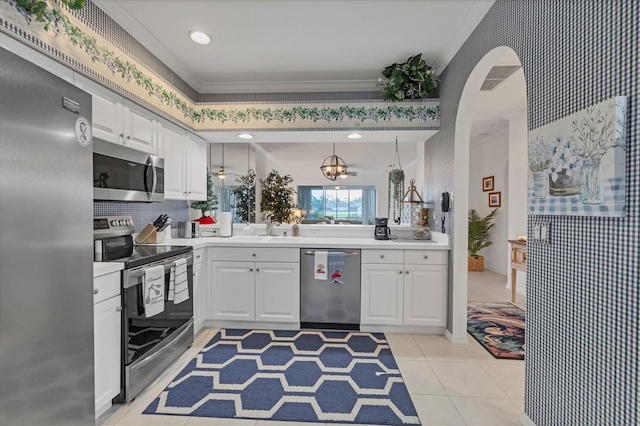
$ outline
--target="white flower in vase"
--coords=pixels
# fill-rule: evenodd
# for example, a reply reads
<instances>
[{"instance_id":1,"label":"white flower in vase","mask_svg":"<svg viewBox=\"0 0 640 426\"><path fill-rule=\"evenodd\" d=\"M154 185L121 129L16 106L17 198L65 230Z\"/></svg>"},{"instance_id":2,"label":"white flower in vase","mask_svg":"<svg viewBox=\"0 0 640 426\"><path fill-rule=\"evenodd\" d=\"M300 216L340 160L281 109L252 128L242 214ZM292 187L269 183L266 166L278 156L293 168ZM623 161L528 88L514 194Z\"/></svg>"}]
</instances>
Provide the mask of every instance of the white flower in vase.
<instances>
[{"instance_id":1,"label":"white flower in vase","mask_svg":"<svg viewBox=\"0 0 640 426\"><path fill-rule=\"evenodd\" d=\"M551 162L551 178L553 182L557 181L560 172L564 171L567 177L571 177L573 173L579 172L583 164L584 149L578 146L571 137L564 139L561 137L556 137L557 142Z\"/></svg>"}]
</instances>

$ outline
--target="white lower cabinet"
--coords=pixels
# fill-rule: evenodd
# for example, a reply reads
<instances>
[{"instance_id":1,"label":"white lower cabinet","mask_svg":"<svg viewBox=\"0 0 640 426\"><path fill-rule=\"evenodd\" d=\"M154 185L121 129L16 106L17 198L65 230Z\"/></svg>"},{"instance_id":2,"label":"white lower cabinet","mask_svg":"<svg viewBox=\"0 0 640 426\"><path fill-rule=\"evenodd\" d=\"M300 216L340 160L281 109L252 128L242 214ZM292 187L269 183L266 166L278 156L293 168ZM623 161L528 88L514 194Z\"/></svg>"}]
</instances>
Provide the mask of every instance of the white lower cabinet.
<instances>
[{"instance_id":1,"label":"white lower cabinet","mask_svg":"<svg viewBox=\"0 0 640 426\"><path fill-rule=\"evenodd\" d=\"M212 299L212 319L216 320L255 321L255 262L225 262L211 261Z\"/></svg>"},{"instance_id":2,"label":"white lower cabinet","mask_svg":"<svg viewBox=\"0 0 640 426\"><path fill-rule=\"evenodd\" d=\"M361 283L361 324L370 325L384 324L391 325L402 325L403 319L403 264L362 264Z\"/></svg>"},{"instance_id":3,"label":"white lower cabinet","mask_svg":"<svg viewBox=\"0 0 640 426\"><path fill-rule=\"evenodd\" d=\"M405 250L402 258L400 250L363 250L362 255L363 260L377 263L362 263L361 302L361 325L446 326L447 289L447 254L443 251ZM388 262L397 262L403 258L403 263L385 263Z\"/></svg>"},{"instance_id":4,"label":"white lower cabinet","mask_svg":"<svg viewBox=\"0 0 640 426\"><path fill-rule=\"evenodd\" d=\"M194 251L193 276L193 294L194 322L194 333L197 333L202 327L205 320L209 319L210 315L210 303L209 286L208 286L206 262L204 261L205 253L205 249L199 249Z\"/></svg>"},{"instance_id":5,"label":"white lower cabinet","mask_svg":"<svg viewBox=\"0 0 640 426\"><path fill-rule=\"evenodd\" d=\"M210 275L211 289L211 319L215 321L253 321L267 323L299 323L300 298L299 287L300 280L299 249L274 249L216 248L211 251ZM248 260L238 261L227 260L232 258ZM276 259L291 260L286 262L277 262ZM247 259L257 259L252 261ZM264 259L269 261L259 261Z\"/></svg>"},{"instance_id":6,"label":"white lower cabinet","mask_svg":"<svg viewBox=\"0 0 640 426\"><path fill-rule=\"evenodd\" d=\"M255 313L256 321L277 322L299 322L299 302L300 298L299 285L299 281L300 271L299 264L291 263L280 263L256 262L255 287Z\"/></svg>"},{"instance_id":7,"label":"white lower cabinet","mask_svg":"<svg viewBox=\"0 0 640 426\"><path fill-rule=\"evenodd\" d=\"M446 291L446 265L405 265L404 286L404 325L441 326L446 325L446 308L447 304Z\"/></svg>"},{"instance_id":8,"label":"white lower cabinet","mask_svg":"<svg viewBox=\"0 0 640 426\"><path fill-rule=\"evenodd\" d=\"M94 348L95 392L95 400L96 418L108 410L111 405L111 400L120 393L121 365L121 330L122 312L120 290L120 272L94 278ZM113 291L117 291L117 295L113 295ZM108 298L104 299L103 295Z\"/></svg>"}]
</instances>

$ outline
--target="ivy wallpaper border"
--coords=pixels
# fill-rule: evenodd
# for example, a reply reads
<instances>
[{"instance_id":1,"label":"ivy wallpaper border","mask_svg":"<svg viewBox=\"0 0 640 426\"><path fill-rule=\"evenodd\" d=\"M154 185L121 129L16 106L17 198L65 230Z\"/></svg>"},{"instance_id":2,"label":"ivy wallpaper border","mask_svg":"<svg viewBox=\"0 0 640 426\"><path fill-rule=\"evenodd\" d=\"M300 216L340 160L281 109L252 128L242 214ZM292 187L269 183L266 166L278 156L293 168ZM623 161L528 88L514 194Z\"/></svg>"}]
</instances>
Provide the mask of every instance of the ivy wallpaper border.
<instances>
[{"instance_id":1,"label":"ivy wallpaper border","mask_svg":"<svg viewBox=\"0 0 640 426\"><path fill-rule=\"evenodd\" d=\"M409 101L393 104L379 100L364 101L261 103L240 104L234 103L198 103L192 101L138 61L122 52L74 16L65 6L51 0L47 0L47 7L39 22L27 14L12 0L0 0L0 31L13 33L20 40L29 44L34 44L46 52L119 92L169 116L196 130L205 131L245 130L264 129L293 130L307 128L336 130L340 128L358 125L361 129L382 130L402 128L414 130L438 130L440 117L439 100Z\"/></svg>"}]
</instances>

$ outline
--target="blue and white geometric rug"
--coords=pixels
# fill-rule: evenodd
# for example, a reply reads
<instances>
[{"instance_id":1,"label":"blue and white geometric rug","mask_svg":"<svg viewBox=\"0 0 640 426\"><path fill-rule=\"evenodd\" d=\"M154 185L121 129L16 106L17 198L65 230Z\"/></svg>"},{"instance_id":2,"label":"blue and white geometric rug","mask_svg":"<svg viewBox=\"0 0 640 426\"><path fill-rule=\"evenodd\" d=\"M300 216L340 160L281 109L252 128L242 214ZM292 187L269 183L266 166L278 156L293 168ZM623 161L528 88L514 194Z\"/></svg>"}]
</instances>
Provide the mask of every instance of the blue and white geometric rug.
<instances>
[{"instance_id":1,"label":"blue and white geometric rug","mask_svg":"<svg viewBox=\"0 0 640 426\"><path fill-rule=\"evenodd\" d=\"M270 331L222 329L149 406L142 414L162 414L204 417L261 419L283 421L396 425L420 425L419 419L384 335L380 333L303 331Z\"/></svg>"}]
</instances>

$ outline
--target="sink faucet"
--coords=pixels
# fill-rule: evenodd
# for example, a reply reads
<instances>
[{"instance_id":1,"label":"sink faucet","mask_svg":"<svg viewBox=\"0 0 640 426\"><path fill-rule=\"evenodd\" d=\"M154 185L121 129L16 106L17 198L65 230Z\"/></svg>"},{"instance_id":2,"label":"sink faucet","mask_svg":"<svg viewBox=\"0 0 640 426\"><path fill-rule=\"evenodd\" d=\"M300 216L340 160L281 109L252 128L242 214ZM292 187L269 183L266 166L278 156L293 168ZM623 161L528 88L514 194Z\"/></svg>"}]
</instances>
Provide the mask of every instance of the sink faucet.
<instances>
[{"instance_id":1,"label":"sink faucet","mask_svg":"<svg viewBox=\"0 0 640 426\"><path fill-rule=\"evenodd\" d=\"M271 219L271 217L267 217L266 222L266 234L267 236L271 236L272 235L272 231L274 226L279 226L282 224L276 221L274 223Z\"/></svg>"}]
</instances>

